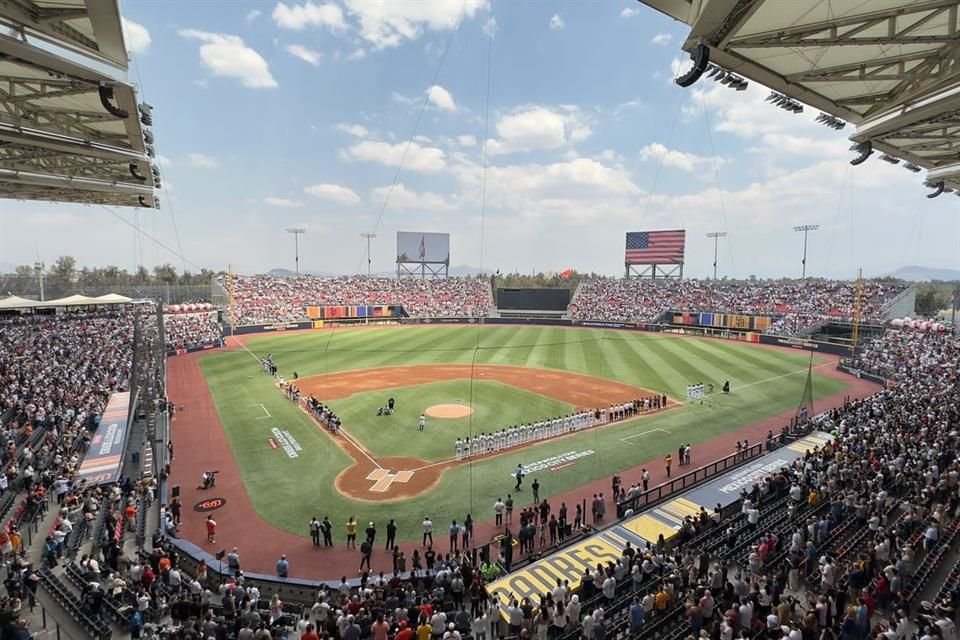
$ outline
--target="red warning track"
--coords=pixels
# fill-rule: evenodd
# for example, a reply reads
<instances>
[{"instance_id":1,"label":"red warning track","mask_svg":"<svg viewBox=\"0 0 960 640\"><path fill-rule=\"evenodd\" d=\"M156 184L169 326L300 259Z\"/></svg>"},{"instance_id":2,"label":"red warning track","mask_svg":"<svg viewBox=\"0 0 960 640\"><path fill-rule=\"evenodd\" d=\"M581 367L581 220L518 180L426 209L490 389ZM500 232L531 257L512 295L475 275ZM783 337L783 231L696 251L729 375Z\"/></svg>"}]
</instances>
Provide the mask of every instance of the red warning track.
<instances>
[{"instance_id":1,"label":"red warning track","mask_svg":"<svg viewBox=\"0 0 960 640\"><path fill-rule=\"evenodd\" d=\"M184 505L192 505L213 498L223 498L225 505L213 513L218 524L217 545L206 544L205 515L186 508L180 535L212 553L224 548L239 547L245 570L272 574L276 560L284 553L288 556L291 577L325 579L355 575L359 562L359 553L342 547L342 532L336 530L334 539L338 546L327 550L312 547L309 539L277 529L260 517L243 487L238 467L227 440L198 362L205 352L168 358L168 395L179 409L171 430L176 455L172 463L171 486L179 484L182 492L181 499ZM761 440L770 429L778 430L794 415L792 410L698 444L693 448L694 466L720 458L732 452L736 441L746 438L753 442ZM818 411L841 406L846 397L862 398L878 390L877 385L845 375L831 366L819 367L819 374L842 380L849 385L844 391L816 401ZM600 492L609 493L609 479L603 479L548 498L573 504ZM653 486L665 480L665 472L659 459L638 465L619 474L626 485L639 481L640 469L647 466L651 474ZM196 489L202 470L219 468L216 490L204 492ZM389 571L392 567L390 554L378 546L373 555L373 571ZM496 532L492 518L481 522L479 518L475 528L475 540L488 541ZM409 557L417 543L407 542L400 545ZM817 354L835 363L836 357Z\"/></svg>"}]
</instances>

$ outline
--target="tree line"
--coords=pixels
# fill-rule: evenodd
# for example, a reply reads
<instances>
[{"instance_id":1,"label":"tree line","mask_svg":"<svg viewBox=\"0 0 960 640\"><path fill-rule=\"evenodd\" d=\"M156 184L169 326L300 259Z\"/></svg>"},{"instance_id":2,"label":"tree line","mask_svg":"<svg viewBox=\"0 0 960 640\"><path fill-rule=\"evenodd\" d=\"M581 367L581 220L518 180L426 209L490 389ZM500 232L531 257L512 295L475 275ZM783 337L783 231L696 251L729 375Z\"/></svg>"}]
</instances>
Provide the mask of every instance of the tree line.
<instances>
[{"instance_id":1,"label":"tree line","mask_svg":"<svg viewBox=\"0 0 960 640\"><path fill-rule=\"evenodd\" d=\"M186 271L181 273L170 263L155 266L152 271L143 266L132 272L117 266L95 267L78 267L76 259L72 256L59 256L50 266L39 263L33 265L25 264L16 266L13 275L22 278L38 278L42 274L45 280L51 284L68 284L76 287L147 286L167 285L172 286L201 286L210 284L211 278L222 273L207 269L202 269L197 273Z\"/></svg>"}]
</instances>

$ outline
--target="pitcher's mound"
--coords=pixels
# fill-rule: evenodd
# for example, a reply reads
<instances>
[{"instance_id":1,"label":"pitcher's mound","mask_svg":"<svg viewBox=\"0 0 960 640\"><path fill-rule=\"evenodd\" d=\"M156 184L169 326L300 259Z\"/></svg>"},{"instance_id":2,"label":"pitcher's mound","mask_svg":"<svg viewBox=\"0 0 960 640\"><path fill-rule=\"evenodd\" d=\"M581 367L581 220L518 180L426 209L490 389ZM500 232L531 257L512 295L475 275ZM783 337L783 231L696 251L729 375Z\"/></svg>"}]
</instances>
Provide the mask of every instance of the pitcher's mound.
<instances>
[{"instance_id":1,"label":"pitcher's mound","mask_svg":"<svg viewBox=\"0 0 960 640\"><path fill-rule=\"evenodd\" d=\"M450 419L467 417L473 413L473 409L467 405L459 404L439 404L428 407L424 413L432 418Z\"/></svg>"}]
</instances>

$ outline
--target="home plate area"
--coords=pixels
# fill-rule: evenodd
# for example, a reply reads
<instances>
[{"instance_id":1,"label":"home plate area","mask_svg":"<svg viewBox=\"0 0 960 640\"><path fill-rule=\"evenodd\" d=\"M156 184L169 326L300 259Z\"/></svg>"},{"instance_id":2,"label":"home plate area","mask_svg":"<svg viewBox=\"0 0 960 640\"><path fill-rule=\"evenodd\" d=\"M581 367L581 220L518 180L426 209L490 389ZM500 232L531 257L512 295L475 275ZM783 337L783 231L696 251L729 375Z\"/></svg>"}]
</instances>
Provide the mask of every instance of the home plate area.
<instances>
[{"instance_id":1,"label":"home plate area","mask_svg":"<svg viewBox=\"0 0 960 640\"><path fill-rule=\"evenodd\" d=\"M413 477L414 472L409 470L399 471L394 473L387 469L379 468L370 472L366 477L366 479L374 482L373 486L368 490L371 492L378 492L382 493L388 491L393 482L406 483Z\"/></svg>"}]
</instances>

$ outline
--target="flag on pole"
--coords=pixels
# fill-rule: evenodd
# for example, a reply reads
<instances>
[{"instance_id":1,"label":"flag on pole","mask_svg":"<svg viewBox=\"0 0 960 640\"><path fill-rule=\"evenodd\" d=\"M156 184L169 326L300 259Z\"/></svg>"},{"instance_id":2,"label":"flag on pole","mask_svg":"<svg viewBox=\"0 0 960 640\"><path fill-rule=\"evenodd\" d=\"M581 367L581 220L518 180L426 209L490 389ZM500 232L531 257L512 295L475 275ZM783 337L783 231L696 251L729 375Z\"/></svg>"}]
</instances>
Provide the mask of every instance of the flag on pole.
<instances>
[{"instance_id":1,"label":"flag on pole","mask_svg":"<svg viewBox=\"0 0 960 640\"><path fill-rule=\"evenodd\" d=\"M425 236L421 236L421 239L419 247L419 259L424 260L426 256Z\"/></svg>"},{"instance_id":2,"label":"flag on pole","mask_svg":"<svg viewBox=\"0 0 960 640\"><path fill-rule=\"evenodd\" d=\"M629 264L683 264L684 258L685 230L666 230L661 231L628 232L626 235L625 262Z\"/></svg>"}]
</instances>

